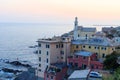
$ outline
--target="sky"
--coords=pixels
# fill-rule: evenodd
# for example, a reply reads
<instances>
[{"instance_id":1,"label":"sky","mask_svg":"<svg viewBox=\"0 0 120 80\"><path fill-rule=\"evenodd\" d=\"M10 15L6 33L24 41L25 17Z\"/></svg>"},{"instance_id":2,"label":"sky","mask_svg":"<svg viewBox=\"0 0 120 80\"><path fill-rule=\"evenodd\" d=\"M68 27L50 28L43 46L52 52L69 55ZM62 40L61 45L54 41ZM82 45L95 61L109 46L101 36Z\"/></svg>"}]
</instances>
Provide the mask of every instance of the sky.
<instances>
[{"instance_id":1,"label":"sky","mask_svg":"<svg viewBox=\"0 0 120 80\"><path fill-rule=\"evenodd\" d=\"M81 25L116 25L120 25L120 0L0 0L0 22L25 23L51 23L56 24L54 23L65 24L73 24L74 19L77 15L80 26Z\"/></svg>"}]
</instances>

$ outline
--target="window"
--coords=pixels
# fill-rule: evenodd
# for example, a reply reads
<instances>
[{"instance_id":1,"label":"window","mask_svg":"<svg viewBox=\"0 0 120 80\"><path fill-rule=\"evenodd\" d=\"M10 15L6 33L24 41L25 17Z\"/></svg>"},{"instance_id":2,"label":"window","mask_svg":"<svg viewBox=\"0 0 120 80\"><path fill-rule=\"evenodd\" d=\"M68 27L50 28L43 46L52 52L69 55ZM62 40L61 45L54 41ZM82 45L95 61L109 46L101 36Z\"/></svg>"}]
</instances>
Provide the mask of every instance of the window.
<instances>
[{"instance_id":1,"label":"window","mask_svg":"<svg viewBox=\"0 0 120 80\"><path fill-rule=\"evenodd\" d=\"M103 58L105 58L105 54L103 52L102 57Z\"/></svg>"},{"instance_id":2,"label":"window","mask_svg":"<svg viewBox=\"0 0 120 80\"><path fill-rule=\"evenodd\" d=\"M46 60L47 64L48 62L48 57Z\"/></svg>"},{"instance_id":3,"label":"window","mask_svg":"<svg viewBox=\"0 0 120 80\"><path fill-rule=\"evenodd\" d=\"M51 79L53 79L53 76L51 76Z\"/></svg>"},{"instance_id":4,"label":"window","mask_svg":"<svg viewBox=\"0 0 120 80\"><path fill-rule=\"evenodd\" d=\"M100 48L96 46L93 48L98 49Z\"/></svg>"},{"instance_id":5,"label":"window","mask_svg":"<svg viewBox=\"0 0 120 80\"><path fill-rule=\"evenodd\" d=\"M82 47L85 48L85 45Z\"/></svg>"},{"instance_id":6,"label":"window","mask_svg":"<svg viewBox=\"0 0 120 80\"><path fill-rule=\"evenodd\" d=\"M62 38L62 40L65 40L65 38Z\"/></svg>"},{"instance_id":7,"label":"window","mask_svg":"<svg viewBox=\"0 0 120 80\"><path fill-rule=\"evenodd\" d=\"M114 50L114 48L111 49Z\"/></svg>"},{"instance_id":8,"label":"window","mask_svg":"<svg viewBox=\"0 0 120 80\"><path fill-rule=\"evenodd\" d=\"M103 49L106 50L106 47Z\"/></svg>"},{"instance_id":9,"label":"window","mask_svg":"<svg viewBox=\"0 0 120 80\"><path fill-rule=\"evenodd\" d=\"M48 48L50 48L50 45L48 45Z\"/></svg>"},{"instance_id":10,"label":"window","mask_svg":"<svg viewBox=\"0 0 120 80\"><path fill-rule=\"evenodd\" d=\"M106 50L106 47L101 47L101 50Z\"/></svg>"},{"instance_id":11,"label":"window","mask_svg":"<svg viewBox=\"0 0 120 80\"><path fill-rule=\"evenodd\" d=\"M78 67L78 63L75 63L75 67Z\"/></svg>"},{"instance_id":12,"label":"window","mask_svg":"<svg viewBox=\"0 0 120 80\"><path fill-rule=\"evenodd\" d=\"M86 59L85 55L83 58L84 59Z\"/></svg>"},{"instance_id":13,"label":"window","mask_svg":"<svg viewBox=\"0 0 120 80\"><path fill-rule=\"evenodd\" d=\"M87 33L86 35L86 40L87 38Z\"/></svg>"},{"instance_id":14,"label":"window","mask_svg":"<svg viewBox=\"0 0 120 80\"><path fill-rule=\"evenodd\" d=\"M98 47L97 47L98 49L100 48Z\"/></svg>"},{"instance_id":15,"label":"window","mask_svg":"<svg viewBox=\"0 0 120 80\"><path fill-rule=\"evenodd\" d=\"M64 55L64 51L60 51L60 54Z\"/></svg>"},{"instance_id":16,"label":"window","mask_svg":"<svg viewBox=\"0 0 120 80\"><path fill-rule=\"evenodd\" d=\"M78 55L76 55L76 58L78 58Z\"/></svg>"},{"instance_id":17,"label":"window","mask_svg":"<svg viewBox=\"0 0 120 80\"><path fill-rule=\"evenodd\" d=\"M41 69L38 70L41 72Z\"/></svg>"},{"instance_id":18,"label":"window","mask_svg":"<svg viewBox=\"0 0 120 80\"><path fill-rule=\"evenodd\" d=\"M96 51L96 56L98 56L98 53Z\"/></svg>"},{"instance_id":19,"label":"window","mask_svg":"<svg viewBox=\"0 0 120 80\"><path fill-rule=\"evenodd\" d=\"M76 48L79 48L78 44L77 46L76 44Z\"/></svg>"},{"instance_id":20,"label":"window","mask_svg":"<svg viewBox=\"0 0 120 80\"><path fill-rule=\"evenodd\" d=\"M39 54L41 54L41 50L39 50Z\"/></svg>"},{"instance_id":21,"label":"window","mask_svg":"<svg viewBox=\"0 0 120 80\"><path fill-rule=\"evenodd\" d=\"M95 47L94 47L95 49L97 48Z\"/></svg>"},{"instance_id":22,"label":"window","mask_svg":"<svg viewBox=\"0 0 120 80\"><path fill-rule=\"evenodd\" d=\"M82 69L86 69L87 65L83 64L82 65Z\"/></svg>"},{"instance_id":23,"label":"window","mask_svg":"<svg viewBox=\"0 0 120 80\"><path fill-rule=\"evenodd\" d=\"M63 46L65 45L61 44L61 48L65 47Z\"/></svg>"},{"instance_id":24,"label":"window","mask_svg":"<svg viewBox=\"0 0 120 80\"><path fill-rule=\"evenodd\" d=\"M39 64L39 67L41 67L41 64Z\"/></svg>"},{"instance_id":25,"label":"window","mask_svg":"<svg viewBox=\"0 0 120 80\"><path fill-rule=\"evenodd\" d=\"M79 38L79 33L78 36Z\"/></svg>"},{"instance_id":26,"label":"window","mask_svg":"<svg viewBox=\"0 0 120 80\"><path fill-rule=\"evenodd\" d=\"M41 47L41 45L42 44L38 43L38 47Z\"/></svg>"},{"instance_id":27,"label":"window","mask_svg":"<svg viewBox=\"0 0 120 80\"><path fill-rule=\"evenodd\" d=\"M103 50L103 47L101 47L101 50Z\"/></svg>"},{"instance_id":28,"label":"window","mask_svg":"<svg viewBox=\"0 0 120 80\"><path fill-rule=\"evenodd\" d=\"M46 44L46 48L50 48L50 45Z\"/></svg>"},{"instance_id":29,"label":"window","mask_svg":"<svg viewBox=\"0 0 120 80\"><path fill-rule=\"evenodd\" d=\"M63 57L60 58L63 59Z\"/></svg>"},{"instance_id":30,"label":"window","mask_svg":"<svg viewBox=\"0 0 120 80\"><path fill-rule=\"evenodd\" d=\"M49 75L47 75L47 78L49 78Z\"/></svg>"},{"instance_id":31,"label":"window","mask_svg":"<svg viewBox=\"0 0 120 80\"><path fill-rule=\"evenodd\" d=\"M48 68L48 64L46 67L46 71Z\"/></svg>"},{"instance_id":32,"label":"window","mask_svg":"<svg viewBox=\"0 0 120 80\"><path fill-rule=\"evenodd\" d=\"M56 45L56 48L58 48L58 45Z\"/></svg>"},{"instance_id":33,"label":"window","mask_svg":"<svg viewBox=\"0 0 120 80\"><path fill-rule=\"evenodd\" d=\"M39 61L41 61L41 57L39 57Z\"/></svg>"},{"instance_id":34,"label":"window","mask_svg":"<svg viewBox=\"0 0 120 80\"><path fill-rule=\"evenodd\" d=\"M49 52L47 50L47 55L49 55Z\"/></svg>"},{"instance_id":35,"label":"window","mask_svg":"<svg viewBox=\"0 0 120 80\"><path fill-rule=\"evenodd\" d=\"M92 46L89 46L89 50L91 47Z\"/></svg>"}]
</instances>

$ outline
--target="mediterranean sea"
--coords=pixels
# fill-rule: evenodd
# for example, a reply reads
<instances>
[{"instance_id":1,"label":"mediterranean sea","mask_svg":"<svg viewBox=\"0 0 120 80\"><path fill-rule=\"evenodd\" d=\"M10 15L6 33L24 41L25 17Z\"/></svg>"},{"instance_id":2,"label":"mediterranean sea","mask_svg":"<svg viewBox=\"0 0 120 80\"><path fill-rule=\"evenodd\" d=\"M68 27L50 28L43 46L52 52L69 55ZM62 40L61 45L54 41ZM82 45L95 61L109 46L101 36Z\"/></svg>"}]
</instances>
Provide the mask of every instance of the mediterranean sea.
<instances>
[{"instance_id":1,"label":"mediterranean sea","mask_svg":"<svg viewBox=\"0 0 120 80\"><path fill-rule=\"evenodd\" d=\"M64 33L71 31L73 29L73 25L66 24L61 25L57 24L46 24L30 23L0 23L0 59L18 60L25 61L29 61L36 64L38 60L37 55L33 53L36 50L33 48L29 48L29 46L32 46L37 45L37 39L42 38L47 38L55 36L59 36Z\"/></svg>"}]
</instances>

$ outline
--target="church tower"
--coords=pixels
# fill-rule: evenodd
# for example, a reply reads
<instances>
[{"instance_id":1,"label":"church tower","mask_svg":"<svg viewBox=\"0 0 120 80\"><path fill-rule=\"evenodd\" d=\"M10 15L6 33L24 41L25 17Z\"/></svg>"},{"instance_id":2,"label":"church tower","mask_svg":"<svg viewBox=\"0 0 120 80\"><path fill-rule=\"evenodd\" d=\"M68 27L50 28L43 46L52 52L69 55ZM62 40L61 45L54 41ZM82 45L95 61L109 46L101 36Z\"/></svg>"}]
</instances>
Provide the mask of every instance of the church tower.
<instances>
[{"instance_id":1,"label":"church tower","mask_svg":"<svg viewBox=\"0 0 120 80\"><path fill-rule=\"evenodd\" d=\"M74 40L77 40L78 28L78 22L77 17L75 17L74 26Z\"/></svg>"}]
</instances>

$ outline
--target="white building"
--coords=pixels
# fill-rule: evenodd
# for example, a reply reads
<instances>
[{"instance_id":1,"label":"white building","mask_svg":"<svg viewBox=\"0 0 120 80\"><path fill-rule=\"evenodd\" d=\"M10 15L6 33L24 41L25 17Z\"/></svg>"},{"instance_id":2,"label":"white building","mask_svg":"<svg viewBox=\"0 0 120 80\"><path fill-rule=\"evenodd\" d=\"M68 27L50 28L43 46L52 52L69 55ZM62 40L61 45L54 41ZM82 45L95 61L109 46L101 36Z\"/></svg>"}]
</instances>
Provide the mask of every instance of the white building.
<instances>
[{"instance_id":1,"label":"white building","mask_svg":"<svg viewBox=\"0 0 120 80\"><path fill-rule=\"evenodd\" d=\"M88 80L89 75L90 71L91 70L78 70L74 71L69 77L68 80Z\"/></svg>"},{"instance_id":2,"label":"white building","mask_svg":"<svg viewBox=\"0 0 120 80\"><path fill-rule=\"evenodd\" d=\"M116 43L120 44L120 37L114 37L113 39L115 42Z\"/></svg>"},{"instance_id":3,"label":"white building","mask_svg":"<svg viewBox=\"0 0 120 80\"><path fill-rule=\"evenodd\" d=\"M78 26L78 22L77 17L75 17L74 28L74 35L73 33L74 40L83 39L88 39L92 37L93 37L96 32L96 28L92 28L88 27Z\"/></svg>"},{"instance_id":4,"label":"white building","mask_svg":"<svg viewBox=\"0 0 120 80\"><path fill-rule=\"evenodd\" d=\"M94 35L94 37L102 37L102 38L106 37L106 34L104 32L98 31L100 32L96 32Z\"/></svg>"},{"instance_id":5,"label":"white building","mask_svg":"<svg viewBox=\"0 0 120 80\"><path fill-rule=\"evenodd\" d=\"M51 63L62 62L66 62L67 60L67 56L69 56L70 50L71 39L67 37L52 37L54 38L46 39L39 39L38 42L38 51L39 65L37 70L36 75L40 77L44 77L44 71L49 67Z\"/></svg>"}]
</instances>

